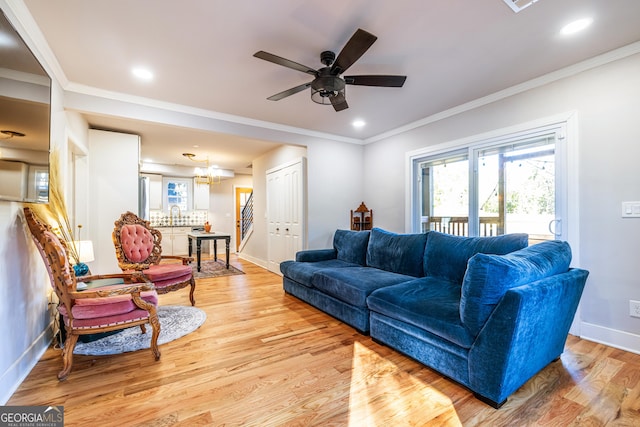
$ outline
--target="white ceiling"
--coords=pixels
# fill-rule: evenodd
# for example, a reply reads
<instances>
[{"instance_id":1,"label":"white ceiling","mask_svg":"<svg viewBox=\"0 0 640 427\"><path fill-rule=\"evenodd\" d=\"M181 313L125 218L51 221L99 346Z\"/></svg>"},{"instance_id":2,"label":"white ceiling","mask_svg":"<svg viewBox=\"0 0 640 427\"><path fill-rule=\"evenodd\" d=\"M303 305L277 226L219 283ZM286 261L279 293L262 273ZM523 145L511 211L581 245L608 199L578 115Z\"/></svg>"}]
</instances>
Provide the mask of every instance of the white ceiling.
<instances>
[{"instance_id":1,"label":"white ceiling","mask_svg":"<svg viewBox=\"0 0 640 427\"><path fill-rule=\"evenodd\" d=\"M502 0L341 0L263 0L174 0L24 0L62 70L66 90L108 91L184 106L364 141L386 132L640 40L640 0L541 0L516 15ZM349 69L347 74L400 74L409 76L403 88L347 87L348 110L336 113L332 107L313 104L308 90L274 102L266 97L309 81L309 75L252 57L260 49L314 68L321 68L319 53L327 49L338 53L358 27L379 36L373 46ZM222 167L240 170L258 155L274 147L272 143L89 114L88 119L92 125L142 134L142 155L167 163L186 163L179 153L190 151L212 157ZM584 32L568 38L558 35L562 25L581 17L592 17L593 25ZM133 66L148 66L156 76L149 82L140 82L130 75ZM355 118L366 120L367 125L359 131L350 125Z\"/></svg>"}]
</instances>

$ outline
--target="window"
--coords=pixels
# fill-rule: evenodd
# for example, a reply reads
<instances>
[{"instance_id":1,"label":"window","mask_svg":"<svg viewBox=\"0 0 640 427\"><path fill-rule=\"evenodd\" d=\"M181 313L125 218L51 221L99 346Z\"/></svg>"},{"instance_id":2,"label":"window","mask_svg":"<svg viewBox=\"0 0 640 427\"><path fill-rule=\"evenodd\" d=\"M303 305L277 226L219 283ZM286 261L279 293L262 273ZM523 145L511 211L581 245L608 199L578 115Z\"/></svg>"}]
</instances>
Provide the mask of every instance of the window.
<instances>
[{"instance_id":1,"label":"window","mask_svg":"<svg viewBox=\"0 0 640 427\"><path fill-rule=\"evenodd\" d=\"M466 235L469 207L469 185L468 175L469 165L467 152L459 153L454 152L426 159L419 163L420 204L421 208L420 219L420 231L434 230L453 234Z\"/></svg>"},{"instance_id":2,"label":"window","mask_svg":"<svg viewBox=\"0 0 640 427\"><path fill-rule=\"evenodd\" d=\"M561 122L503 134L496 132L496 136L472 138L458 143L451 143L414 153L409 157L412 170L411 197L411 232L434 230L459 236L489 236L520 232L529 234L531 243L543 240L562 238L566 240L568 227L563 227L562 219L567 217L567 177L566 134L567 122Z\"/></svg>"},{"instance_id":3,"label":"window","mask_svg":"<svg viewBox=\"0 0 640 427\"><path fill-rule=\"evenodd\" d=\"M163 177L163 188L164 206L166 211L169 212L172 207L177 206L181 212L186 212L192 210L193 206L192 193L193 195L192 186L193 184L191 179L185 178Z\"/></svg>"}]
</instances>

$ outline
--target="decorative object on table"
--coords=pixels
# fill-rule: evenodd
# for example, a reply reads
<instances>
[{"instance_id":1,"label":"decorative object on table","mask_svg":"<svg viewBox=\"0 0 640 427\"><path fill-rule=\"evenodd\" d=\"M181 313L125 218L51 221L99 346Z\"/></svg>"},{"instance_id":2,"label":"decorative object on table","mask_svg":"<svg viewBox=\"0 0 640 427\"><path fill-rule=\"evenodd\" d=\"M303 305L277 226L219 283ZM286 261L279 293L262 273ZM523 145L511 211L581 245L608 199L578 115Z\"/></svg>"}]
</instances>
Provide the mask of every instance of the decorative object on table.
<instances>
[{"instance_id":1,"label":"decorative object on table","mask_svg":"<svg viewBox=\"0 0 640 427\"><path fill-rule=\"evenodd\" d=\"M158 345L162 345L182 337L198 329L206 321L206 313L201 309L190 306L159 306L157 310L159 321L162 327L158 340ZM150 348L150 340L148 335L136 333L135 329L131 328L115 335L111 335L91 342L77 344L74 350L75 355L89 355L94 356L111 355L141 350Z\"/></svg>"},{"instance_id":2,"label":"decorative object on table","mask_svg":"<svg viewBox=\"0 0 640 427\"><path fill-rule=\"evenodd\" d=\"M119 266L124 272L138 271L154 284L158 294L163 294L190 286L190 299L191 305L195 305L194 293L196 284L190 264L194 258L180 256L162 255L162 249L161 245L162 235L160 231L150 226L149 221L143 219L131 212L125 212L115 222L112 237ZM179 262L160 263L164 260L174 260Z\"/></svg>"},{"instance_id":3,"label":"decorative object on table","mask_svg":"<svg viewBox=\"0 0 640 427\"><path fill-rule=\"evenodd\" d=\"M29 207L24 207L24 213L26 222L35 243L44 261L54 290L59 300L58 310L61 315L66 334L62 355L63 367L57 376L59 380L65 380L71 372L73 361L73 351L80 336L114 331L139 326L143 334L147 334L145 324L151 324L152 332L149 342L155 360L160 360L160 354L157 343L160 330L160 325L156 310L158 297L153 285L140 274L120 274L88 276L82 278L87 281L98 281L106 279L122 278L124 284L98 287L78 292L76 277L70 267L68 246L52 230L50 226L39 219Z\"/></svg>"},{"instance_id":4,"label":"decorative object on table","mask_svg":"<svg viewBox=\"0 0 640 427\"><path fill-rule=\"evenodd\" d=\"M204 231L207 233L211 232L211 224L207 221L206 223L205 221L204 227Z\"/></svg>"},{"instance_id":5,"label":"decorative object on table","mask_svg":"<svg viewBox=\"0 0 640 427\"><path fill-rule=\"evenodd\" d=\"M367 230L371 230L373 227L373 210L368 209L363 201L355 211L351 209L351 230L360 231Z\"/></svg>"},{"instance_id":6,"label":"decorative object on table","mask_svg":"<svg viewBox=\"0 0 640 427\"><path fill-rule=\"evenodd\" d=\"M193 264L192 265L194 277L198 279L205 278L211 278L235 275L240 275L245 273L243 271L231 265L226 269L225 261L219 260L205 260L201 262L201 267L200 271L197 271L197 267Z\"/></svg>"},{"instance_id":7,"label":"decorative object on table","mask_svg":"<svg viewBox=\"0 0 640 427\"><path fill-rule=\"evenodd\" d=\"M79 277L84 276L90 274L90 269L86 263L91 262L95 260L92 241L88 240L80 240L82 225L78 225L78 234L77 236L78 240L73 240L73 246L78 257L78 262L73 265L73 268L76 276Z\"/></svg>"}]
</instances>

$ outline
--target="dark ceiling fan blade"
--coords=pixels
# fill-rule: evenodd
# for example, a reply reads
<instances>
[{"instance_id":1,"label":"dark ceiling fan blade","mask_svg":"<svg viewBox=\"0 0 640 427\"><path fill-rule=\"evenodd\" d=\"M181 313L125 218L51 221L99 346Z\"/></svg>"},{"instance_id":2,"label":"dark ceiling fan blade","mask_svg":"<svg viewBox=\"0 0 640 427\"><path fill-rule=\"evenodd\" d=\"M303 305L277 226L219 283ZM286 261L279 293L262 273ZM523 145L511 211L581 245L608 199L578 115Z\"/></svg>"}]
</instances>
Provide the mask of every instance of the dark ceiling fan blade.
<instances>
[{"instance_id":1,"label":"dark ceiling fan blade","mask_svg":"<svg viewBox=\"0 0 640 427\"><path fill-rule=\"evenodd\" d=\"M334 108L335 111L338 112L348 108L348 104L347 103L343 92L340 92L335 95L330 97L330 99L331 103Z\"/></svg>"},{"instance_id":2,"label":"dark ceiling fan blade","mask_svg":"<svg viewBox=\"0 0 640 427\"><path fill-rule=\"evenodd\" d=\"M273 54L263 51L257 51L253 56L276 64L307 73L315 76L317 74L317 70L311 68L293 61L289 60Z\"/></svg>"},{"instance_id":3,"label":"dark ceiling fan blade","mask_svg":"<svg viewBox=\"0 0 640 427\"><path fill-rule=\"evenodd\" d=\"M344 76L345 83L352 85L374 86L389 87L402 87L406 80L406 76L392 75L359 75L355 76Z\"/></svg>"},{"instance_id":4,"label":"dark ceiling fan blade","mask_svg":"<svg viewBox=\"0 0 640 427\"><path fill-rule=\"evenodd\" d=\"M337 57L331 69L331 73L334 75L339 75L343 73L365 53L377 39L377 37L361 29L358 29L344 47Z\"/></svg>"},{"instance_id":5,"label":"dark ceiling fan blade","mask_svg":"<svg viewBox=\"0 0 640 427\"><path fill-rule=\"evenodd\" d=\"M269 97L266 99L273 101L277 101L289 96L295 94L304 90L310 87L311 86L311 82L306 83L289 89Z\"/></svg>"}]
</instances>

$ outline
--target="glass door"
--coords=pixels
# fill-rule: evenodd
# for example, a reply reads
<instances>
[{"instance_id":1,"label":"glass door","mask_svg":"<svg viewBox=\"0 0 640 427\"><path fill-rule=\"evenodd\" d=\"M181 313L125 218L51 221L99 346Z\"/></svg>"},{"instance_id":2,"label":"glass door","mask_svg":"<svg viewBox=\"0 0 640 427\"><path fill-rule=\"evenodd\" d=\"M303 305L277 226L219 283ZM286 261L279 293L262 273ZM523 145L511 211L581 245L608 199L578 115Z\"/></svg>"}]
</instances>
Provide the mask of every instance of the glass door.
<instances>
[{"instance_id":1,"label":"glass door","mask_svg":"<svg viewBox=\"0 0 640 427\"><path fill-rule=\"evenodd\" d=\"M419 188L421 202L420 228L423 233L431 230L456 235L468 235L469 193L469 164L467 150L463 152L449 153L444 156L427 159L419 164Z\"/></svg>"},{"instance_id":2,"label":"glass door","mask_svg":"<svg viewBox=\"0 0 640 427\"><path fill-rule=\"evenodd\" d=\"M478 236L497 235L509 233L528 233L530 237L530 244L555 238L556 216L555 135L548 135L475 150L478 203L477 209L478 225Z\"/></svg>"}]
</instances>

